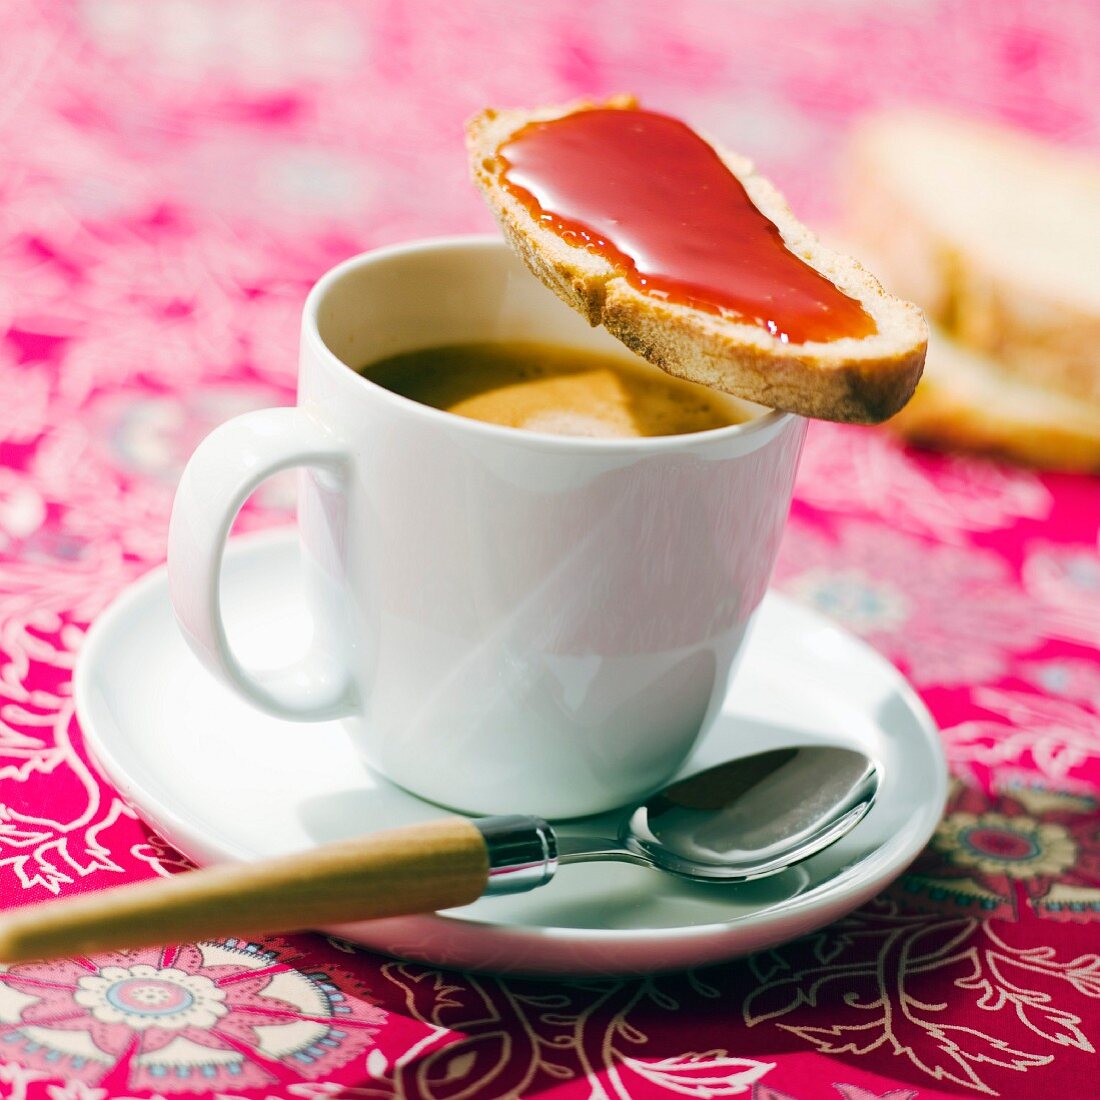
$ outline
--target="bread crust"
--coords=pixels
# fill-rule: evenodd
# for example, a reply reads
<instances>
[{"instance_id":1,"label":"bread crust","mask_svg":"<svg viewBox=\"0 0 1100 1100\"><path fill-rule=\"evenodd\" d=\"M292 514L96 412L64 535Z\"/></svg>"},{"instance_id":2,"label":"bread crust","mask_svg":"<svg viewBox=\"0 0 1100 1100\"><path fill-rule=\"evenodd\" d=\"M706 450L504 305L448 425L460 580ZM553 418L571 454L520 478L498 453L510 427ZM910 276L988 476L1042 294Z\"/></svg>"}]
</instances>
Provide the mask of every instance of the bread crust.
<instances>
[{"instance_id":1,"label":"bread crust","mask_svg":"<svg viewBox=\"0 0 1100 1100\"><path fill-rule=\"evenodd\" d=\"M1041 469L1071 472L1100 472L1100 431L1090 431L1087 425L1058 418L1036 419L1032 417L1021 419L1005 409L975 404L943 382L930 379L926 376L905 408L885 424L888 428L917 446L940 450L982 454ZM1100 419L1100 405L1095 409Z\"/></svg>"},{"instance_id":2,"label":"bread crust","mask_svg":"<svg viewBox=\"0 0 1100 1100\"><path fill-rule=\"evenodd\" d=\"M1100 402L1092 402L1017 378L996 361L964 348L944 334L933 329L926 370L910 403L885 426L917 445L944 450L980 453L1039 468L1078 472L1100 471Z\"/></svg>"},{"instance_id":3,"label":"bread crust","mask_svg":"<svg viewBox=\"0 0 1100 1100\"><path fill-rule=\"evenodd\" d=\"M739 323L692 307L665 302L635 289L620 271L602 258L565 241L550 228L539 224L503 182L499 148L518 130L532 121L543 121L597 106L627 110L637 105L626 96L600 104L580 103L531 111L483 111L467 124L467 139L472 173L509 243L536 276L593 325L602 325L633 351L669 373L775 408L817 418L857 423L877 423L896 413L912 395L924 365L928 328L918 307L887 294L875 278L854 260L829 249L795 219L777 190L754 170L750 162L711 143L760 210L778 226L788 248L863 306L876 322L878 333L864 338L787 345L756 325Z\"/></svg>"}]
</instances>

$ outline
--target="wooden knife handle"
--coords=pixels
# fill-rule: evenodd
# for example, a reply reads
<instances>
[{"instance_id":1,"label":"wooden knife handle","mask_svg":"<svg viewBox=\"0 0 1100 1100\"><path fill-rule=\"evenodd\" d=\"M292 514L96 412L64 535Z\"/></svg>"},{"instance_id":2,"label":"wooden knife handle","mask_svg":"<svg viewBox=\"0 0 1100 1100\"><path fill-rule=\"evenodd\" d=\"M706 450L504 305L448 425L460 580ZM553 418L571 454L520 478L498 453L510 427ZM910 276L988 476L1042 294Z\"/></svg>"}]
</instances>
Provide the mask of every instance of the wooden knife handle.
<instances>
[{"instance_id":1,"label":"wooden knife handle","mask_svg":"<svg viewBox=\"0 0 1100 1100\"><path fill-rule=\"evenodd\" d=\"M485 891L489 876L489 856L483 835L469 820L455 817L389 830L258 863L229 864L23 908L0 915L0 963L96 953L100 951L192 941L228 934L255 935L436 910L471 903Z\"/></svg>"}]
</instances>

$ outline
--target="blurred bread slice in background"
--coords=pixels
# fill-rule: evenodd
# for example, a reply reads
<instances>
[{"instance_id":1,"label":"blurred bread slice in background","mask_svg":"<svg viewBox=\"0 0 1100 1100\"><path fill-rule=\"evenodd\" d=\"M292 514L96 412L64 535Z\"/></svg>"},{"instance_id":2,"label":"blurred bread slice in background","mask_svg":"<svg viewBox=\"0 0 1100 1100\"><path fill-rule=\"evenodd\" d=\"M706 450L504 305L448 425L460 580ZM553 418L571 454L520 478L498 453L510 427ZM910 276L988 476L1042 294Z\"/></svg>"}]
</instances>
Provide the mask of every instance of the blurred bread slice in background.
<instances>
[{"instance_id":1,"label":"blurred bread slice in background","mask_svg":"<svg viewBox=\"0 0 1100 1100\"><path fill-rule=\"evenodd\" d=\"M888 424L923 445L989 452L1036 466L1077 470L1100 470L1100 159L987 123L929 111L897 110L873 115L857 126L842 166L843 229L852 252L875 270L891 290L922 305L934 327L924 379L910 405Z\"/></svg>"},{"instance_id":2,"label":"blurred bread slice in background","mask_svg":"<svg viewBox=\"0 0 1100 1100\"><path fill-rule=\"evenodd\" d=\"M913 397L905 408L886 425L920 446L985 454L1036 467L1081 472L1100 471L1100 404L1022 379L1005 370L997 361L968 349L933 327L931 332L924 374Z\"/></svg>"},{"instance_id":3,"label":"blurred bread slice in background","mask_svg":"<svg viewBox=\"0 0 1100 1100\"><path fill-rule=\"evenodd\" d=\"M847 157L845 232L874 251L883 279L895 293L915 299L941 327L970 346L993 355L1022 376L1100 400L1100 160L1014 131L948 114L899 110L872 116L857 128Z\"/></svg>"}]
</instances>

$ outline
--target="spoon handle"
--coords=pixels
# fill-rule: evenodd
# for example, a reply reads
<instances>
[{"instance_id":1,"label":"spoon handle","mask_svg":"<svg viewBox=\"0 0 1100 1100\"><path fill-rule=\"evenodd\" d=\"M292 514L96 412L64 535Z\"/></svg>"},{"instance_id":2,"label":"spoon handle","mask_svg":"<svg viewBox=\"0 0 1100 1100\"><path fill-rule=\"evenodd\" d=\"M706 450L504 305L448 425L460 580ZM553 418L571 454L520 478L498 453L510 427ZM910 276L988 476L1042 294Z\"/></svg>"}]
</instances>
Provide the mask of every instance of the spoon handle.
<instances>
[{"instance_id":1,"label":"spoon handle","mask_svg":"<svg viewBox=\"0 0 1100 1100\"><path fill-rule=\"evenodd\" d=\"M0 962L8 963L196 940L228 934L248 936L437 910L471 903L483 894L529 889L548 880L557 864L553 833L544 821L526 817L495 817L475 821L453 817L376 833L269 860L218 866L18 909L0 916Z\"/></svg>"}]
</instances>

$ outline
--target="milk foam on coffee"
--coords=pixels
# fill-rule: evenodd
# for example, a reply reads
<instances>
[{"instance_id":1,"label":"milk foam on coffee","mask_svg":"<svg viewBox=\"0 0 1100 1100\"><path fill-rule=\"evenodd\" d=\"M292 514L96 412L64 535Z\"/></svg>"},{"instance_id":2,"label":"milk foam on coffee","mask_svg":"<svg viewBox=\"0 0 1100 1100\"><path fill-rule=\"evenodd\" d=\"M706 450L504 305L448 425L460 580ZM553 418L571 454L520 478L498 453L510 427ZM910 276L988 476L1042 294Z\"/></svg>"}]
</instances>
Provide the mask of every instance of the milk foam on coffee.
<instances>
[{"instance_id":1,"label":"milk foam on coffee","mask_svg":"<svg viewBox=\"0 0 1100 1100\"><path fill-rule=\"evenodd\" d=\"M412 400L468 418L524 430L576 437L621 438L687 434L741 423L751 415L737 401L709 388L669 376L641 361L540 343L510 342L453 345L412 351L367 365L360 372L371 381Z\"/></svg>"}]
</instances>

